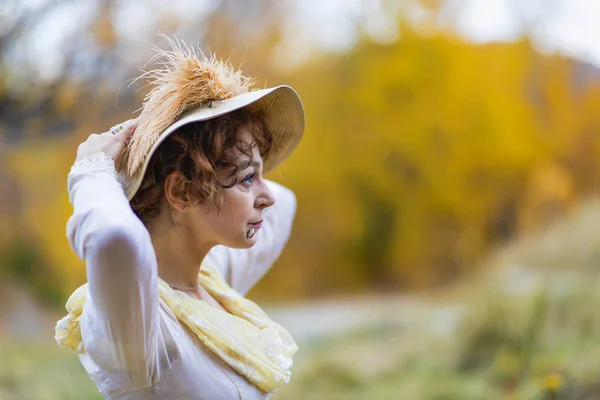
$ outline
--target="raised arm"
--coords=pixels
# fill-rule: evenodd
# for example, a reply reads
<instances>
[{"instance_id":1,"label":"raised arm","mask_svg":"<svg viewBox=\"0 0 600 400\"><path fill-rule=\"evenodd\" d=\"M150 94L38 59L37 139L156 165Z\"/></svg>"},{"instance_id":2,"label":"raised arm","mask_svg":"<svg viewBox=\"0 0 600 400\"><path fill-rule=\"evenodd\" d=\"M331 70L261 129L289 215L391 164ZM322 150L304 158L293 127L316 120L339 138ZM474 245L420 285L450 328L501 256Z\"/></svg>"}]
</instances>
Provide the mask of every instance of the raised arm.
<instances>
[{"instance_id":1,"label":"raised arm","mask_svg":"<svg viewBox=\"0 0 600 400\"><path fill-rule=\"evenodd\" d=\"M87 352L93 361L118 385L124 390L138 390L151 386L158 378L157 345L159 341L157 264L149 234L146 228L133 212L121 186L116 178L114 160L101 153L76 162L71 169L68 179L69 198L74 210L67 223L67 234L70 245L79 258L85 261L88 284L88 293L81 321L82 339Z\"/></svg>"},{"instance_id":2,"label":"raised arm","mask_svg":"<svg viewBox=\"0 0 600 400\"><path fill-rule=\"evenodd\" d=\"M264 220L259 233L259 239L251 249L234 249L223 246L216 246L209 253L208 258L217 264L229 285L244 296L266 273L280 255L289 238L296 211L296 197L291 190L277 183L267 180L267 184L275 199L274 205L264 210Z\"/></svg>"}]
</instances>

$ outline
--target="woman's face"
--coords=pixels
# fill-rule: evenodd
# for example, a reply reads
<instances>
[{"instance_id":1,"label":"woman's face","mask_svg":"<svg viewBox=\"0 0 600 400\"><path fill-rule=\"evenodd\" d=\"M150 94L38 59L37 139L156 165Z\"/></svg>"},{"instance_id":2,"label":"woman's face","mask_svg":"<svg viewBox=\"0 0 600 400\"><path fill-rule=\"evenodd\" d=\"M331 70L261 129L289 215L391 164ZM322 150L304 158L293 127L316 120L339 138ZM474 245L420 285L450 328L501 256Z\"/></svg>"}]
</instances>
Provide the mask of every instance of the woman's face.
<instances>
[{"instance_id":1,"label":"woman's face","mask_svg":"<svg viewBox=\"0 0 600 400\"><path fill-rule=\"evenodd\" d=\"M230 168L217 171L217 180L228 186L234 181L233 186L225 189L225 195L220 209L203 205L190 206L188 213L191 224L191 228L199 239L215 244L220 244L233 248L251 248L261 236L260 225L263 219L263 210L273 205L275 200L262 177L263 160L258 149L255 145L252 149L253 159L251 160L243 153L234 147L230 155L231 162L238 166L236 174L232 176ZM246 127L242 126L238 133L238 139L249 146L253 138ZM248 233L254 228L253 236Z\"/></svg>"}]
</instances>

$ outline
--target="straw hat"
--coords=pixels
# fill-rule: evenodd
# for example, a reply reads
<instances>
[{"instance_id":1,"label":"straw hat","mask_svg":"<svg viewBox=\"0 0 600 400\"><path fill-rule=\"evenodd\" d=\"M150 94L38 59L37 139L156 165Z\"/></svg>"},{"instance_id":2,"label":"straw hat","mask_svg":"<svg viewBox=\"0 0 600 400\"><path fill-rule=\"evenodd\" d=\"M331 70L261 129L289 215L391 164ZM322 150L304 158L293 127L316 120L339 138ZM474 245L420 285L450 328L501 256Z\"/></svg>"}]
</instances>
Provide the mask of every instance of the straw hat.
<instances>
[{"instance_id":1,"label":"straw hat","mask_svg":"<svg viewBox=\"0 0 600 400\"><path fill-rule=\"evenodd\" d=\"M189 123L208 120L245 107L252 111L260 111L263 115L266 127L272 137L272 148L269 156L264 162L263 169L265 173L272 170L288 157L299 143L304 131L304 111L300 98L294 89L285 85L259 90L250 90L251 80L243 76L228 64L216 59L214 55L209 57L177 40L166 38L173 49L168 51L157 49L157 53L150 61L159 61L161 68L144 72L139 78L150 78L149 85L154 88L146 95L136 130L129 140L122 159L117 165L117 177L124 189L128 199L132 199L140 186L152 155L163 141L177 129Z\"/></svg>"}]
</instances>

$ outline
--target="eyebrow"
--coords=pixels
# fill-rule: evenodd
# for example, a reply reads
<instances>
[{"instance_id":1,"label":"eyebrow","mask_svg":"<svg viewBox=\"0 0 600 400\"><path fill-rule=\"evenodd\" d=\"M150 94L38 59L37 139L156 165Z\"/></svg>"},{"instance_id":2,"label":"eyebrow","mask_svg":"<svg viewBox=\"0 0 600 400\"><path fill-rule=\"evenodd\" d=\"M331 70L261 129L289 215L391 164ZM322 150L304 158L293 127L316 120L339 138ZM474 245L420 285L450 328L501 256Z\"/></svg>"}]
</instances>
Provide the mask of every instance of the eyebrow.
<instances>
[{"instance_id":1,"label":"eyebrow","mask_svg":"<svg viewBox=\"0 0 600 400\"><path fill-rule=\"evenodd\" d=\"M251 162L246 158L247 159L242 159L242 161L238 163L238 168L241 170L248 168L250 166L257 168L262 164L255 159Z\"/></svg>"}]
</instances>

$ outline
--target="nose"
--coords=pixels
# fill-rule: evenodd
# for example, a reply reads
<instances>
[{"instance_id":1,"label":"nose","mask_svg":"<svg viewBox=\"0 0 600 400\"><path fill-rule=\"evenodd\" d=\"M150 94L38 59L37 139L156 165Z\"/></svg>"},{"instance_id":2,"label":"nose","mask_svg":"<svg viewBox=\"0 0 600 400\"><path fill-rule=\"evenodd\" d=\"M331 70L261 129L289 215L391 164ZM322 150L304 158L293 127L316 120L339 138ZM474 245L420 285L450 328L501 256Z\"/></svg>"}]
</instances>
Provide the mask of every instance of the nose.
<instances>
[{"instance_id":1,"label":"nose","mask_svg":"<svg viewBox=\"0 0 600 400\"><path fill-rule=\"evenodd\" d=\"M263 181L261 186L261 190L260 194L256 197L255 207L261 209L261 210L271 206L275 203L275 199L272 193L265 182Z\"/></svg>"}]
</instances>

